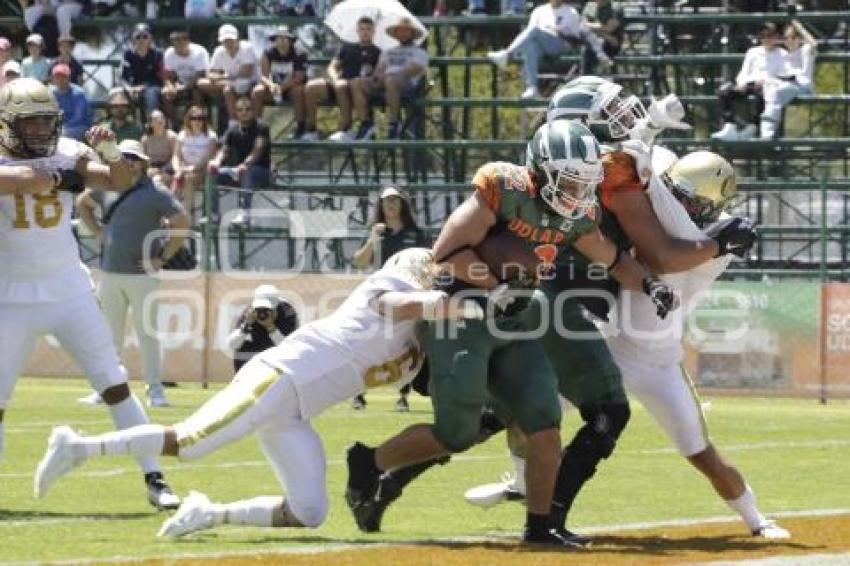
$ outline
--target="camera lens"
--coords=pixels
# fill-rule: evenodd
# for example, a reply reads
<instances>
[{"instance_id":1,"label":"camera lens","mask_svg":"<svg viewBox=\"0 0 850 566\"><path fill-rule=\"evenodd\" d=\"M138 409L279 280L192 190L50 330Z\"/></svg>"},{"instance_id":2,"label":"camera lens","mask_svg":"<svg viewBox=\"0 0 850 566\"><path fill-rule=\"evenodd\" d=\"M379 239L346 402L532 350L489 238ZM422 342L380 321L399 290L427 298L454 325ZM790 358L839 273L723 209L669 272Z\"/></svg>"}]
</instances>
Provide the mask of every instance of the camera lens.
<instances>
[{"instance_id":1,"label":"camera lens","mask_svg":"<svg viewBox=\"0 0 850 566\"><path fill-rule=\"evenodd\" d=\"M261 320L265 320L271 316L271 312L270 309L262 308L258 309L256 309L256 315L257 319Z\"/></svg>"}]
</instances>

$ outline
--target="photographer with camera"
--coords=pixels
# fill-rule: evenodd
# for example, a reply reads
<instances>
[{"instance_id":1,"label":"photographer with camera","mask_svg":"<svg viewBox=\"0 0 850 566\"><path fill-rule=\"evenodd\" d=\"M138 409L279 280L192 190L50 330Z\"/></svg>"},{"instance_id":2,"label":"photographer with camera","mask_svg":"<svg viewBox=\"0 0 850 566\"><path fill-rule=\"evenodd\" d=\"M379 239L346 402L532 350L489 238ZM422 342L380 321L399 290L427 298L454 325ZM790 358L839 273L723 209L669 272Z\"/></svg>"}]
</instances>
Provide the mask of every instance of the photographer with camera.
<instances>
[{"instance_id":1,"label":"photographer with camera","mask_svg":"<svg viewBox=\"0 0 850 566\"><path fill-rule=\"evenodd\" d=\"M280 298L280 292L272 285L260 285L255 289L252 303L238 318L235 328L227 338L227 345L233 352L234 370L237 371L256 354L281 343L285 337L295 331L298 326L297 314L291 305Z\"/></svg>"}]
</instances>

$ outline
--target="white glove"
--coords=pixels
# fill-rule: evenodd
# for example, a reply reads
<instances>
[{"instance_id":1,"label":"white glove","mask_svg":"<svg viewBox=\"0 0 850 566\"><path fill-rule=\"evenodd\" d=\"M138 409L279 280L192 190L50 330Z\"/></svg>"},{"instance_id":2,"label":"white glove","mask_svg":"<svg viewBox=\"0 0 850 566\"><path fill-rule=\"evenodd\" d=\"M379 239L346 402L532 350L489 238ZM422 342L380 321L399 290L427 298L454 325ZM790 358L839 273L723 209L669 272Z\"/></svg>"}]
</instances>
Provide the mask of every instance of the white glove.
<instances>
[{"instance_id":1,"label":"white glove","mask_svg":"<svg viewBox=\"0 0 850 566\"><path fill-rule=\"evenodd\" d=\"M512 291L508 284L503 283L488 291L487 296L488 300L493 303L498 311L505 312L516 299L511 292Z\"/></svg>"},{"instance_id":2,"label":"white glove","mask_svg":"<svg viewBox=\"0 0 850 566\"><path fill-rule=\"evenodd\" d=\"M113 163L122 159L122 154L114 138L109 140L101 140L94 148L95 150L106 163Z\"/></svg>"},{"instance_id":3,"label":"white glove","mask_svg":"<svg viewBox=\"0 0 850 566\"><path fill-rule=\"evenodd\" d=\"M671 93L659 100L653 99L648 109L648 114L653 125L659 128L666 129L688 130L691 129L691 125L682 122L685 116L685 111L681 101L676 94Z\"/></svg>"},{"instance_id":4,"label":"white glove","mask_svg":"<svg viewBox=\"0 0 850 566\"><path fill-rule=\"evenodd\" d=\"M652 173L651 164L651 147L642 141L638 140L627 140L620 143L620 150L629 155L635 160L635 169L642 184L646 185Z\"/></svg>"}]
</instances>

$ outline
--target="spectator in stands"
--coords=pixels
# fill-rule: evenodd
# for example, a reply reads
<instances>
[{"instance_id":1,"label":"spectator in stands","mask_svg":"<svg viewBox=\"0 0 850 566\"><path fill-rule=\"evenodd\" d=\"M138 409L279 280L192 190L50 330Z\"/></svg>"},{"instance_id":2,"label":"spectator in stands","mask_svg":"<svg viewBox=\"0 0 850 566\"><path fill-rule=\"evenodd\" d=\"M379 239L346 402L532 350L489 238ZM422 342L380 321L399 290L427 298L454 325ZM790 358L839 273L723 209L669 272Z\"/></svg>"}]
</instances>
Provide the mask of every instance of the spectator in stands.
<instances>
[{"instance_id":1,"label":"spectator in stands","mask_svg":"<svg viewBox=\"0 0 850 566\"><path fill-rule=\"evenodd\" d=\"M761 118L760 137L766 139L771 139L777 136L782 116L782 108L797 96L801 94L812 94L814 86L814 78L815 60L817 49L817 41L796 18L787 25L784 31L785 44L787 52L783 74L775 79L769 80L765 82L763 93L765 106Z\"/></svg>"},{"instance_id":2,"label":"spectator in stands","mask_svg":"<svg viewBox=\"0 0 850 566\"><path fill-rule=\"evenodd\" d=\"M147 175L150 159L143 150L139 141L125 140L119 144L120 151L129 164L133 180L132 185L120 196L121 200L108 204L106 192L88 189L79 195L76 202L81 219L103 246L101 258L101 277L98 292L101 307L109 324L115 346L119 354L123 349L128 308L133 311L133 321L142 355L144 378L149 407L168 407L162 383L161 352L156 330L158 294L161 283L157 273L181 248L190 225L188 217L178 201L165 188L158 185ZM164 225L168 227L164 240L150 240ZM94 211L103 208L106 219L101 223L95 218Z\"/></svg>"},{"instance_id":3,"label":"spectator in stands","mask_svg":"<svg viewBox=\"0 0 850 566\"><path fill-rule=\"evenodd\" d=\"M217 4L216 0L185 0L184 13L186 19L202 19L213 18L217 16Z\"/></svg>"},{"instance_id":4,"label":"spectator in stands","mask_svg":"<svg viewBox=\"0 0 850 566\"><path fill-rule=\"evenodd\" d=\"M525 14L526 4L525 0L504 0L502 3L502 14L521 15ZM484 15L488 13L487 8L487 0L468 0L467 12L472 15Z\"/></svg>"},{"instance_id":5,"label":"spectator in stands","mask_svg":"<svg viewBox=\"0 0 850 566\"><path fill-rule=\"evenodd\" d=\"M203 104L203 95L197 87L199 80L205 76L209 67L209 53L203 46L190 42L189 32L182 30L172 31L169 37L171 45L165 52L163 58L163 78L162 103L164 111L173 124L178 123L177 112L177 106L182 103Z\"/></svg>"},{"instance_id":6,"label":"spectator in stands","mask_svg":"<svg viewBox=\"0 0 850 566\"><path fill-rule=\"evenodd\" d=\"M0 77L0 85L13 80L22 76L22 69L19 62L11 60L4 63L2 67Z\"/></svg>"},{"instance_id":7,"label":"spectator in stands","mask_svg":"<svg viewBox=\"0 0 850 566\"><path fill-rule=\"evenodd\" d=\"M557 56L567 54L573 49L573 45L583 43L589 49L593 50L599 63L606 67L611 66L611 60L605 52L603 39L597 35L582 23L578 11L572 6L564 4L563 0L549 0L546 4L542 4L533 10L526 28L518 34L506 49L488 53L488 58L500 68L505 68L510 57L519 53L523 60L523 73L525 89L521 97L525 99L539 97L539 91L537 85L540 60L545 56Z\"/></svg>"},{"instance_id":8,"label":"spectator in stands","mask_svg":"<svg viewBox=\"0 0 850 566\"><path fill-rule=\"evenodd\" d=\"M174 174L172 185L172 190L181 201L186 211L191 217L194 209L195 193L202 187L206 177L206 173L208 164L216 152L217 142L215 134L209 125L206 109L202 106L192 104L184 115L183 126L177 137L173 154L172 167Z\"/></svg>"},{"instance_id":9,"label":"spectator in stands","mask_svg":"<svg viewBox=\"0 0 850 566\"><path fill-rule=\"evenodd\" d=\"M43 56L44 40L40 34L34 33L28 36L26 40L26 48L29 55L22 60L22 65L23 77L33 78L46 83L50 75L50 61Z\"/></svg>"},{"instance_id":10,"label":"spectator in stands","mask_svg":"<svg viewBox=\"0 0 850 566\"><path fill-rule=\"evenodd\" d=\"M30 31L34 30L43 16L55 16L59 35L71 35L72 27L72 20L78 18L83 10L83 4L76 0L33 0L32 5L26 6L27 0L19 0L24 10L24 18L26 26Z\"/></svg>"},{"instance_id":11,"label":"spectator in stands","mask_svg":"<svg viewBox=\"0 0 850 566\"><path fill-rule=\"evenodd\" d=\"M135 105L143 105L146 114L159 108L162 85L163 63L163 53L153 45L153 37L150 27L144 23L140 23L134 29L132 35L133 47L124 52L122 61L121 74L123 85L130 94Z\"/></svg>"},{"instance_id":12,"label":"spectator in stands","mask_svg":"<svg viewBox=\"0 0 850 566\"><path fill-rule=\"evenodd\" d=\"M215 98L223 98L227 109L229 120L239 120L235 105L238 97L249 94L259 79L259 63L251 45L249 41L240 41L238 30L232 24L223 24L218 31L218 40L221 44L215 50L212 55L206 77L198 80L198 86L205 95Z\"/></svg>"},{"instance_id":13,"label":"spectator in stands","mask_svg":"<svg viewBox=\"0 0 850 566\"><path fill-rule=\"evenodd\" d=\"M170 187L173 173L172 163L178 135L168 127L166 118L162 110L152 110L141 141L145 154L149 156L150 162L148 172L149 177L165 186Z\"/></svg>"},{"instance_id":14,"label":"spectator in stands","mask_svg":"<svg viewBox=\"0 0 850 566\"><path fill-rule=\"evenodd\" d=\"M624 25L624 12L620 3L609 0L587 1L582 12L582 17L585 25L603 40L603 51L612 60L619 52L622 44ZM596 52L587 45L583 51L582 74L593 74L598 60Z\"/></svg>"},{"instance_id":15,"label":"spectator in stands","mask_svg":"<svg viewBox=\"0 0 850 566\"><path fill-rule=\"evenodd\" d=\"M260 60L260 82L253 88L251 96L254 106L254 113L258 120L262 118L265 103L272 101L279 105L285 97L292 104L296 123L295 139L304 135L304 85L306 80L307 56L296 49L295 44L296 37L287 26L281 25L268 37L274 44L264 51Z\"/></svg>"},{"instance_id":16,"label":"spectator in stands","mask_svg":"<svg viewBox=\"0 0 850 566\"><path fill-rule=\"evenodd\" d=\"M381 50L373 43L375 30L374 21L368 17L361 17L357 23L358 43L343 43L327 68L327 78L316 78L307 83L305 96L306 116L306 134L300 139L309 140L319 139L316 130L318 107L322 102L329 100L336 103L340 112L339 130L328 138L334 141L352 141L357 133L352 130L352 105L351 94L352 84L359 81L368 81L377 66Z\"/></svg>"},{"instance_id":17,"label":"spectator in stands","mask_svg":"<svg viewBox=\"0 0 850 566\"><path fill-rule=\"evenodd\" d=\"M778 37L777 28L774 23L768 22L762 25L760 33L761 45L751 48L747 51L741 68L734 83L725 83L717 90L724 124L722 129L712 134L712 138L725 140L750 139L758 133L760 117L764 109L764 86L766 82L777 79L785 74L786 51L777 45ZM750 123L745 125L735 114L735 102L753 95L756 100L757 110L753 115Z\"/></svg>"},{"instance_id":18,"label":"spectator in stands","mask_svg":"<svg viewBox=\"0 0 850 566\"><path fill-rule=\"evenodd\" d=\"M62 135L80 141L84 141L84 134L90 128L92 121L91 105L83 88L71 82L71 70L68 65L61 63L54 66L51 71L52 79L51 90L63 114L62 127Z\"/></svg>"},{"instance_id":19,"label":"spectator in stands","mask_svg":"<svg viewBox=\"0 0 850 566\"><path fill-rule=\"evenodd\" d=\"M251 305L244 310L237 319L234 329L226 339L227 346L233 353L234 372L238 372L240 368L258 353L281 343L284 338L296 330L298 326L297 314L291 304L281 298L281 292L273 286L265 284L256 287Z\"/></svg>"},{"instance_id":20,"label":"spectator in stands","mask_svg":"<svg viewBox=\"0 0 850 566\"><path fill-rule=\"evenodd\" d=\"M124 89L119 87L111 90L108 101L108 111L110 119L102 124L114 133L118 142L128 139L140 140L142 136L142 130L138 123L133 120L130 116L132 106L130 96Z\"/></svg>"},{"instance_id":21,"label":"spectator in stands","mask_svg":"<svg viewBox=\"0 0 850 566\"><path fill-rule=\"evenodd\" d=\"M378 204L375 208L375 215L369 227L369 233L360 249L356 251L352 259L352 265L360 270L371 267L378 269L397 252L412 247L429 247L430 243L424 233L419 229L414 218L413 208L408 198L394 186L386 186L381 193ZM405 386L400 391L400 396L395 408L403 413L409 410L407 397L411 387ZM361 394L353 399L352 406L358 410L365 408L366 404L365 396Z\"/></svg>"},{"instance_id":22,"label":"spectator in stands","mask_svg":"<svg viewBox=\"0 0 850 566\"><path fill-rule=\"evenodd\" d=\"M6 37L0 36L0 69L5 69L6 64L13 61L11 52L12 48L11 41ZM5 70L0 76L0 86L6 83ZM20 76L20 71L18 73Z\"/></svg>"},{"instance_id":23,"label":"spectator in stands","mask_svg":"<svg viewBox=\"0 0 850 566\"><path fill-rule=\"evenodd\" d=\"M316 16L316 13L313 0L279 0L278 15L283 16L297 16L312 17Z\"/></svg>"},{"instance_id":24,"label":"spectator in stands","mask_svg":"<svg viewBox=\"0 0 850 566\"><path fill-rule=\"evenodd\" d=\"M423 33L407 18L402 18L398 23L387 27L386 33L398 41L399 45L382 52L375 71L368 79L351 83L351 92L355 116L361 121L356 137L357 141L374 137L374 124L371 118L369 104L369 97L381 93L385 94L387 114L390 121L387 139L398 139L401 134L400 112L402 99L407 99L415 95L422 88L422 82L426 77L429 58L427 51L415 43Z\"/></svg>"},{"instance_id":25,"label":"spectator in stands","mask_svg":"<svg viewBox=\"0 0 850 566\"><path fill-rule=\"evenodd\" d=\"M238 195L239 212L232 220L233 225L244 226L250 224L250 208L254 190L268 186L270 182L270 136L269 127L255 118L251 99L245 95L236 100L235 108L238 116L238 121L231 123L222 138L218 154L209 164L210 171L216 175L216 182L221 185L242 187Z\"/></svg>"},{"instance_id":26,"label":"spectator in stands","mask_svg":"<svg viewBox=\"0 0 850 566\"><path fill-rule=\"evenodd\" d=\"M61 36L58 40L58 45L59 55L52 61L51 72L53 67L60 64L64 64L68 66L71 71L70 80L73 84L82 85L84 70L82 65L72 54L76 39L72 36Z\"/></svg>"}]
</instances>

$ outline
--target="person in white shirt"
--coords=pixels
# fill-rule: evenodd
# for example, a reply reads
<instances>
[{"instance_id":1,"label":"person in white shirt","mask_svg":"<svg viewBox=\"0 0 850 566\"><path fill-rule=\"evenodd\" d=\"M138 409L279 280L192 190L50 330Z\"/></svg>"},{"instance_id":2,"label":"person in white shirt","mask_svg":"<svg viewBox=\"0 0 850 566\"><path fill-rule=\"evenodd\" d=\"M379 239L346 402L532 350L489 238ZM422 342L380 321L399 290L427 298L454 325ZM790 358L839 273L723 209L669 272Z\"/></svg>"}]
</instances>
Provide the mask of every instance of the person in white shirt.
<instances>
[{"instance_id":1,"label":"person in white shirt","mask_svg":"<svg viewBox=\"0 0 850 566\"><path fill-rule=\"evenodd\" d=\"M246 499L229 503L213 503L203 494L191 492L177 513L163 524L158 536L178 537L223 523L269 527L319 527L327 517L326 462L323 444L310 422L323 411L361 392L365 388L412 380L422 366L423 356L415 331L418 319L439 320L483 319L484 313L476 303L432 289L436 270L430 249L408 248L390 259L384 267L361 283L332 315L304 325L277 345L257 355L239 370L233 381L191 415L173 426L145 425L112 434L82 437L66 426L54 428L45 457L38 466L35 481L37 492L44 493L59 478L90 458L126 454L153 456L161 454L194 461L252 433L258 436L263 452L287 494Z\"/></svg>"},{"instance_id":2,"label":"person in white shirt","mask_svg":"<svg viewBox=\"0 0 850 566\"><path fill-rule=\"evenodd\" d=\"M180 102L203 103L203 97L197 86L198 80L206 75L209 65L209 53L205 47L191 42L188 31L182 30L174 30L169 37L171 45L165 52L163 58L164 75L163 79L162 100L163 109L173 125L178 124L177 107Z\"/></svg>"},{"instance_id":3,"label":"person in white shirt","mask_svg":"<svg viewBox=\"0 0 850 566\"><path fill-rule=\"evenodd\" d=\"M198 88L207 96L214 98L223 97L230 121L236 119L236 101L239 96L249 94L260 78L259 62L250 42L246 41L240 41L237 28L230 24L223 24L218 31L218 40L221 44L215 50L212 55L206 77L198 79Z\"/></svg>"},{"instance_id":4,"label":"person in white shirt","mask_svg":"<svg viewBox=\"0 0 850 566\"><path fill-rule=\"evenodd\" d=\"M758 132L760 117L764 109L764 87L767 82L785 75L786 58L787 52L777 44L778 34L775 23L767 22L762 26L760 34L762 45L748 49L741 68L734 83L726 83L717 90L724 124L721 130L712 134L711 138L725 140L748 139L755 136ZM736 115L734 105L740 99L745 99L751 95L755 95L757 108L750 123L744 125Z\"/></svg>"},{"instance_id":5,"label":"person in white shirt","mask_svg":"<svg viewBox=\"0 0 850 566\"><path fill-rule=\"evenodd\" d=\"M783 75L774 79L768 80L765 84L763 93L765 106L761 118L761 137L765 139L771 139L775 137L782 117L782 108L800 94L812 94L814 87L814 72L817 42L798 20L792 20L784 31L785 43L787 50Z\"/></svg>"},{"instance_id":6,"label":"person in white shirt","mask_svg":"<svg viewBox=\"0 0 850 566\"><path fill-rule=\"evenodd\" d=\"M549 2L539 6L533 10L526 28L518 34L506 49L488 53L488 56L494 64L501 68L505 67L510 57L520 53L523 60L523 73L525 88L521 98L534 98L539 96L537 85L539 64L542 57L567 54L572 48L574 42L581 42L594 51L599 62L604 67L610 67L611 60L604 51L604 40L582 23L579 13L573 6L564 4L564 0L549 0Z\"/></svg>"}]
</instances>

